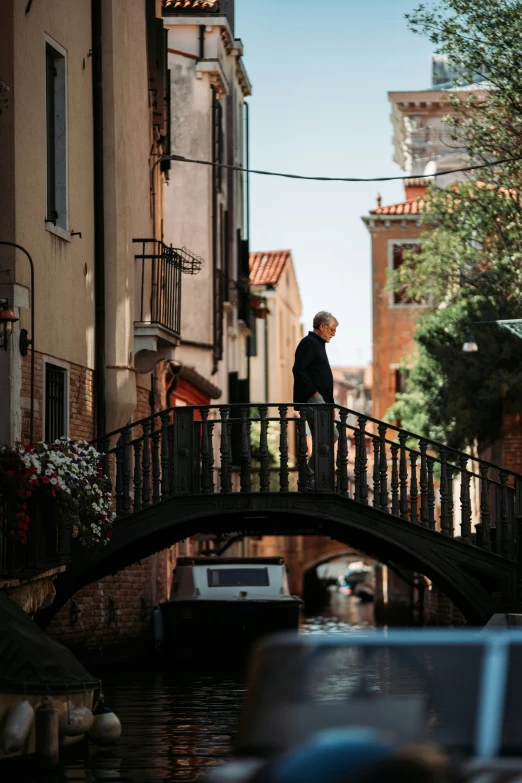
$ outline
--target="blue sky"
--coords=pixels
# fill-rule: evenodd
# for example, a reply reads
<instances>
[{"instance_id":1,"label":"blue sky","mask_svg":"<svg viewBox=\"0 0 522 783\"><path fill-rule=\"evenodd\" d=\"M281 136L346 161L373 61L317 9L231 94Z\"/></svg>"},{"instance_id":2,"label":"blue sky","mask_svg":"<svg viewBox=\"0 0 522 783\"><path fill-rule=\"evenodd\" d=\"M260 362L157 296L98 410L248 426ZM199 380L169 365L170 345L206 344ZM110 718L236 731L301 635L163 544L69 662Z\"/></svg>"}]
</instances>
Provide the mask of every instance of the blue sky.
<instances>
[{"instance_id":1,"label":"blue sky","mask_svg":"<svg viewBox=\"0 0 522 783\"><path fill-rule=\"evenodd\" d=\"M392 160L392 129L387 91L424 89L430 85L430 59L432 44L408 31L404 15L416 5L415 0L373 0L363 3L352 0L236 0L236 36L241 38L245 48L244 61L254 88L250 99L251 121L251 168L256 168L331 176L382 176L403 174ZM376 193L381 192L384 204L402 200L404 191L401 182L356 184L303 182L251 175L251 250L292 249L301 294L305 329L310 329L314 313L322 308L332 311L341 321L336 337L327 348L332 365L365 364L371 360L371 264L369 235L360 218L376 205Z\"/></svg>"}]
</instances>

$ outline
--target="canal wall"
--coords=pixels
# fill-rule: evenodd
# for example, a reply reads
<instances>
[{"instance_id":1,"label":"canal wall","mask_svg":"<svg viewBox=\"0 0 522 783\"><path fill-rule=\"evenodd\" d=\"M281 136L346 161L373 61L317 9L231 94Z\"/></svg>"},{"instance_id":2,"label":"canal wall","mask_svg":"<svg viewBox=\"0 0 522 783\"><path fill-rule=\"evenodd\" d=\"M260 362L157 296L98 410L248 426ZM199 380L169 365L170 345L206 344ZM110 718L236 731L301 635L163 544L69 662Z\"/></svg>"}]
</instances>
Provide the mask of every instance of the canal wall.
<instances>
[{"instance_id":1,"label":"canal wall","mask_svg":"<svg viewBox=\"0 0 522 783\"><path fill-rule=\"evenodd\" d=\"M460 627L466 624L465 617L447 596L430 581L410 572L406 574L408 581L386 565L378 564L376 569L375 590L375 615L378 625L384 625L388 624L409 626L414 625L437 627Z\"/></svg>"}]
</instances>

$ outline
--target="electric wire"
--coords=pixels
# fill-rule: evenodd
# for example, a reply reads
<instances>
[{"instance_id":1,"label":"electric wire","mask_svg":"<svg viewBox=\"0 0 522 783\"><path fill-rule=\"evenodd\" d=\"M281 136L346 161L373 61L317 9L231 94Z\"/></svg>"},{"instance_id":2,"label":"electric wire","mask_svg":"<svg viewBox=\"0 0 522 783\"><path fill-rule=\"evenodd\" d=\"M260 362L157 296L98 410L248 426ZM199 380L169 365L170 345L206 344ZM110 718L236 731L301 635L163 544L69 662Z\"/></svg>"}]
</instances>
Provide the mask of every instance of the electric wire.
<instances>
[{"instance_id":1,"label":"electric wire","mask_svg":"<svg viewBox=\"0 0 522 783\"><path fill-rule=\"evenodd\" d=\"M252 169L234 165L190 158L180 155L167 155L159 157L159 160L167 160L224 168L247 173L301 180L335 182L351 182L355 183L401 181L412 179L430 179L441 176L451 174L472 171L516 162L522 160L522 156L495 161L427 174L416 175L361 178L353 177L333 177L304 175L270 171Z\"/></svg>"}]
</instances>

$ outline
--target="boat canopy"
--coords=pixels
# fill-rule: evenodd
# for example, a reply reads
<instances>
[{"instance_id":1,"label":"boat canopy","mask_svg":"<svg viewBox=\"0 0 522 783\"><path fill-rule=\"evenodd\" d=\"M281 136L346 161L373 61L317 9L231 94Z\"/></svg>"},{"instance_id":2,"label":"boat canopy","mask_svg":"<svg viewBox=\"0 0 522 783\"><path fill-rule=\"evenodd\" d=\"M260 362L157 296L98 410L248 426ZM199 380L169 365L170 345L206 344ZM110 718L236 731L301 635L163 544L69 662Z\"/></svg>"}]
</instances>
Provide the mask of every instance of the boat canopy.
<instances>
[{"instance_id":1,"label":"boat canopy","mask_svg":"<svg viewBox=\"0 0 522 783\"><path fill-rule=\"evenodd\" d=\"M34 623L28 615L0 589L0 692L61 694L93 689L99 687L99 681L89 673L68 649L50 637Z\"/></svg>"}]
</instances>

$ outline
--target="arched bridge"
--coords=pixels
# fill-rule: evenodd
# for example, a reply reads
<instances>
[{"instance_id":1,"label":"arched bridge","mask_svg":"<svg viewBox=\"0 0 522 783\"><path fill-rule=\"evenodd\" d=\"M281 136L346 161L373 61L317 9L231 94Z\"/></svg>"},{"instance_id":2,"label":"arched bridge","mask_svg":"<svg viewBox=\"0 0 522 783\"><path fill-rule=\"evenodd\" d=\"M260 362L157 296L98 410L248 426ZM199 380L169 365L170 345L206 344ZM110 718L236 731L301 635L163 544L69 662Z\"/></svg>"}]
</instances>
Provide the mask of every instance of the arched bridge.
<instances>
[{"instance_id":1,"label":"arched bridge","mask_svg":"<svg viewBox=\"0 0 522 783\"><path fill-rule=\"evenodd\" d=\"M331 405L240 404L232 405L170 408L107 435L98 445L104 453L104 470L110 478L117 517L112 540L94 560L77 550L71 567L56 580L57 599L39 618L43 626L76 590L195 533L293 534L325 534L378 559L420 572L433 580L451 598L472 624L486 621L494 611L517 611L519 603L522 478L504 469L346 408ZM314 433L315 464L311 475L307 464L311 441L308 423Z\"/></svg>"}]
</instances>

